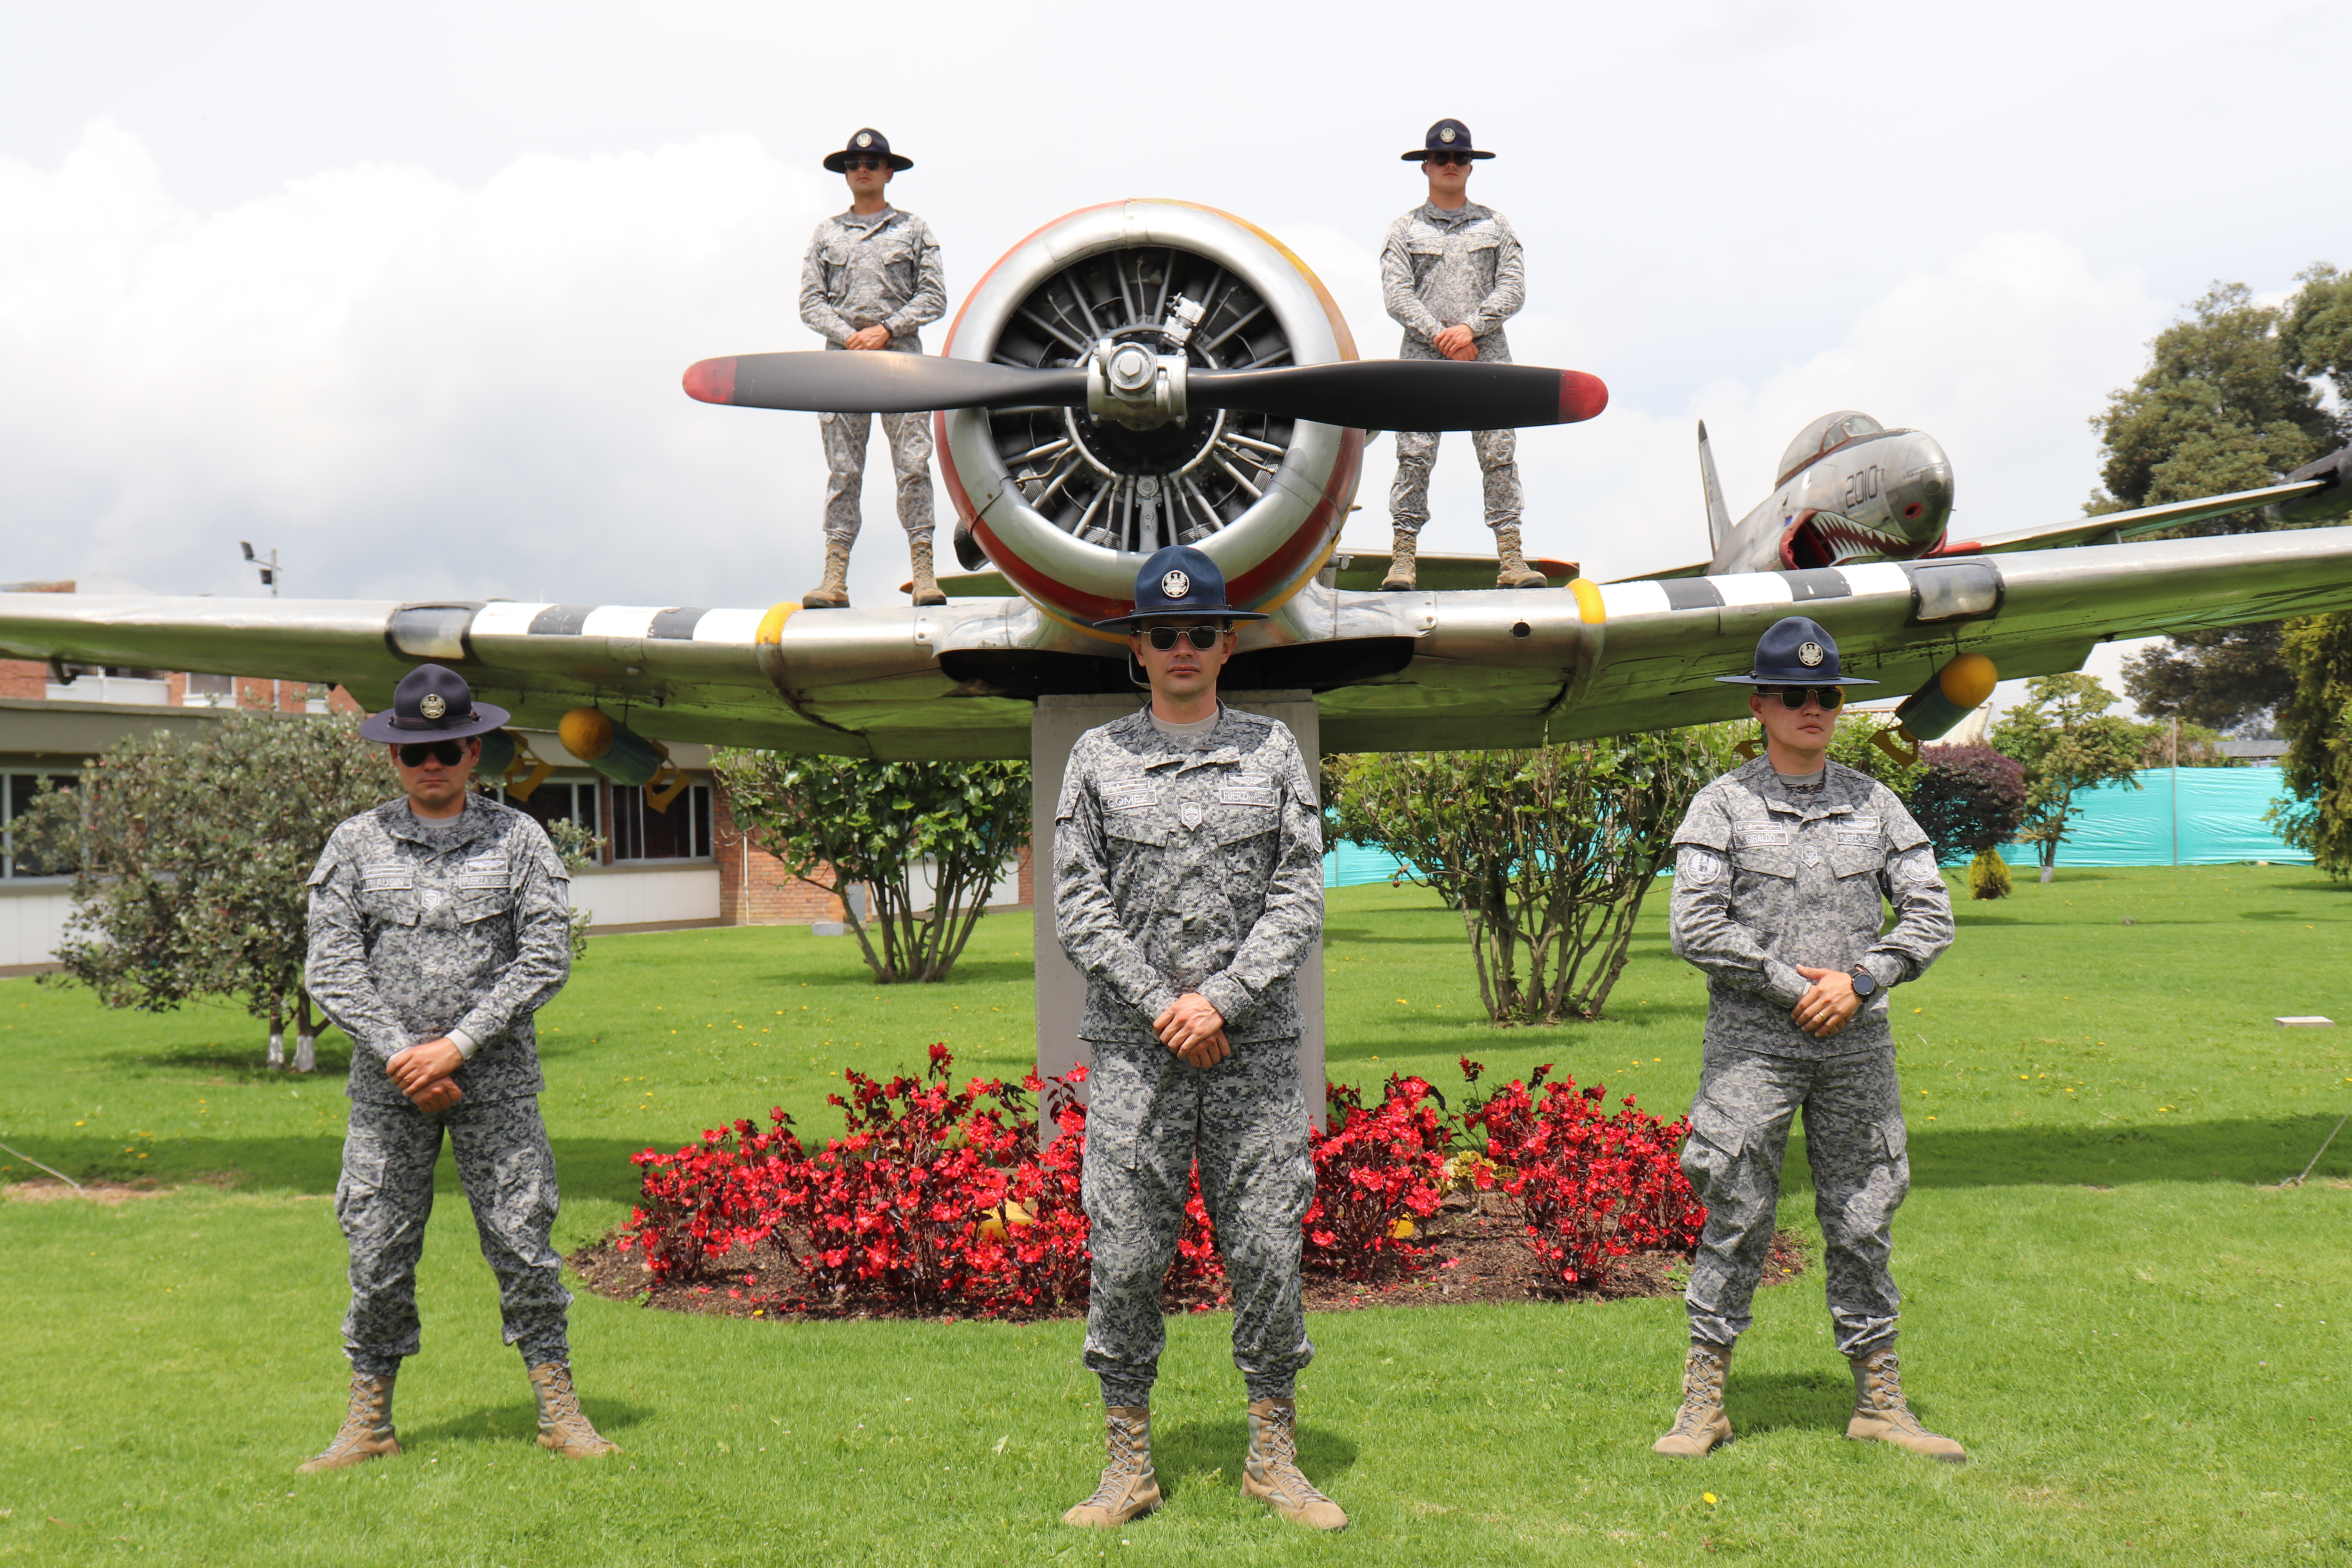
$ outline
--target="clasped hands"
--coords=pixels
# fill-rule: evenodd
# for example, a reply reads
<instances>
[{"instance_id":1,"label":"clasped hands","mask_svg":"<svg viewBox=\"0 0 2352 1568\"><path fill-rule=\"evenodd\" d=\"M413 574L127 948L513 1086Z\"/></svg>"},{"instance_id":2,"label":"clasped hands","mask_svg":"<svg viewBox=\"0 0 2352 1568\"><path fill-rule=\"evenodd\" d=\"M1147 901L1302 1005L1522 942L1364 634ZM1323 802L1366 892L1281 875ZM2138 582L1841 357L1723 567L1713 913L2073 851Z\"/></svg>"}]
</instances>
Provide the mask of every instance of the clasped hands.
<instances>
[{"instance_id":1,"label":"clasped hands","mask_svg":"<svg viewBox=\"0 0 2352 1568\"><path fill-rule=\"evenodd\" d=\"M845 342L845 348L854 351L874 351L886 349L889 343L891 335L887 328L877 324L856 330Z\"/></svg>"},{"instance_id":2,"label":"clasped hands","mask_svg":"<svg viewBox=\"0 0 2352 1568\"><path fill-rule=\"evenodd\" d=\"M1444 328L1431 341L1433 347L1454 362L1465 362L1475 360L1478 353L1475 335L1466 325L1454 325Z\"/></svg>"},{"instance_id":3,"label":"clasped hands","mask_svg":"<svg viewBox=\"0 0 2352 1568\"><path fill-rule=\"evenodd\" d=\"M1848 972L1795 966L1799 975L1812 984L1790 1013L1792 1018L1805 1034L1824 1039L1841 1031L1860 1011L1864 1002L1853 991L1852 975Z\"/></svg>"},{"instance_id":4,"label":"clasped hands","mask_svg":"<svg viewBox=\"0 0 2352 1568\"><path fill-rule=\"evenodd\" d=\"M441 1037L412 1046L390 1058L385 1073L419 1110L432 1114L451 1108L462 1099L462 1092L450 1077L466 1060L451 1040Z\"/></svg>"},{"instance_id":5,"label":"clasped hands","mask_svg":"<svg viewBox=\"0 0 2352 1568\"><path fill-rule=\"evenodd\" d=\"M1160 1040L1187 1064L1202 1068L1212 1067L1231 1055L1232 1048L1225 1033L1224 1020L1216 1008L1197 993L1186 992L1159 1014L1152 1026Z\"/></svg>"}]
</instances>

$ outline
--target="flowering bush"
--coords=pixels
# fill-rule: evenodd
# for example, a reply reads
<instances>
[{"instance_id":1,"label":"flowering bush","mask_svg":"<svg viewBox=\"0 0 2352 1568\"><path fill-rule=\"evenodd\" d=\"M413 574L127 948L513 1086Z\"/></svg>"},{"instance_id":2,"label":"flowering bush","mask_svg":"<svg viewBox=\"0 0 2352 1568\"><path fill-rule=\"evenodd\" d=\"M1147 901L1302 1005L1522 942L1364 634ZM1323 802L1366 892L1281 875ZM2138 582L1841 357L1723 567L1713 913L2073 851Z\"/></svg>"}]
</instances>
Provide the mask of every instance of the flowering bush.
<instances>
[{"instance_id":1,"label":"flowering bush","mask_svg":"<svg viewBox=\"0 0 2352 1568\"><path fill-rule=\"evenodd\" d=\"M1499 1185L1517 1208L1530 1247L1564 1286L1591 1286L1601 1281L1611 1259L1643 1251L1691 1251L1707 1214L1678 1166L1678 1150L1688 1130L1686 1119L1666 1121L1640 1110L1630 1095L1613 1115L1601 1109L1606 1091L1599 1083L1579 1090L1571 1078L1547 1083L1551 1064L1545 1064L1525 1084L1514 1079L1483 1100L1472 1099L1463 1117L1464 1128L1484 1131L1486 1166L1473 1168L1476 1185ZM1462 1058L1465 1076L1475 1086L1483 1064Z\"/></svg>"},{"instance_id":2,"label":"flowering bush","mask_svg":"<svg viewBox=\"0 0 2352 1568\"><path fill-rule=\"evenodd\" d=\"M617 1241L660 1282L690 1284L741 1270L745 1256L765 1247L790 1263L803 1288L774 1298L776 1306L1004 1316L1064 1311L1084 1305L1088 1287L1087 1221L1080 1203L1087 1110L1076 1097L1086 1068L1050 1082L971 1079L955 1089L948 1048L934 1044L924 1076L878 1080L848 1069L842 1135L805 1150L781 1108L764 1130L747 1118L672 1153L640 1152L641 1198ZM1322 1276L1358 1282L1421 1270L1433 1253L1421 1230L1452 1188L1500 1189L1517 1207L1531 1247L1565 1285L1596 1284L1609 1259L1639 1250L1690 1247L1704 1216L1674 1160L1685 1127L1626 1108L1612 1116L1598 1110L1601 1090L1545 1081L1549 1068L1451 1114L1425 1079L1391 1076L1376 1106L1349 1086L1326 1086L1331 1131L1309 1134L1318 1193L1303 1221L1305 1267ZM1174 1286L1218 1293L1224 1274L1195 1167L1171 1277ZM1041 1152L1029 1097L1039 1094L1060 1135ZM1465 1058L1464 1072L1475 1086L1480 1068Z\"/></svg>"}]
</instances>

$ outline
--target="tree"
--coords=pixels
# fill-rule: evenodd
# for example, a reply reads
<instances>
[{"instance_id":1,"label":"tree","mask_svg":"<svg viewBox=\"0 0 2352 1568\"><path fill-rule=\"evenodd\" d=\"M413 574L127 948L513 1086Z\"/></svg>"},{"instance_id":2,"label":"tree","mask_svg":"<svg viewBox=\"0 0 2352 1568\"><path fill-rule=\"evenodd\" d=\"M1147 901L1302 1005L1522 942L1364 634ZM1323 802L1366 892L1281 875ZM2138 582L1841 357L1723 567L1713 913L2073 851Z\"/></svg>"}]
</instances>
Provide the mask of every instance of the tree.
<instances>
[{"instance_id":1,"label":"tree","mask_svg":"<svg viewBox=\"0 0 2352 1568\"><path fill-rule=\"evenodd\" d=\"M847 923L878 984L946 979L985 908L990 889L1026 842L1031 813L1031 773L1026 763L880 763L720 748L712 758L738 825L803 883L844 895ZM846 894L858 883L867 889L873 907L863 913Z\"/></svg>"},{"instance_id":2,"label":"tree","mask_svg":"<svg viewBox=\"0 0 2352 1568\"><path fill-rule=\"evenodd\" d=\"M1932 842L1940 863L1949 864L1971 857L1969 879L1972 894L1979 898L2007 897L2010 883L1998 847L2016 832L2026 805L2027 789L2023 769L2016 761L1988 746L1949 745L1923 747L1921 773L1908 798L1909 809Z\"/></svg>"},{"instance_id":3,"label":"tree","mask_svg":"<svg viewBox=\"0 0 2352 1568\"><path fill-rule=\"evenodd\" d=\"M192 738L160 731L121 742L85 767L79 789L44 793L20 828L47 862L74 867L73 909L57 954L69 978L94 990L107 1005L161 1012L205 995L241 996L250 1013L269 1022L268 1065L281 1066L289 999L297 1030L296 1071L313 1069L317 1027L301 978L307 946L307 878L331 831L342 820L398 793L382 747L360 741L351 719L245 713L206 724Z\"/></svg>"},{"instance_id":4,"label":"tree","mask_svg":"<svg viewBox=\"0 0 2352 1568\"><path fill-rule=\"evenodd\" d=\"M2290 795L2265 816L2288 844L2313 856L2316 866L2339 880L2352 874L2352 613L2297 618L2284 624L2284 652L2294 682L2294 693L2280 712L2281 726L2290 743L2282 772Z\"/></svg>"},{"instance_id":5,"label":"tree","mask_svg":"<svg viewBox=\"0 0 2352 1568\"><path fill-rule=\"evenodd\" d=\"M1598 1019L1623 964L1643 896L1670 851L1672 837L1697 789L1736 763L1737 727L1727 725L1623 736L1535 750L1352 755L1339 770L1338 818L1353 838L1395 854L1412 880L1434 889L1463 915L1486 1012L1496 1024L1554 1024L1565 1017Z\"/></svg>"},{"instance_id":6,"label":"tree","mask_svg":"<svg viewBox=\"0 0 2352 1568\"><path fill-rule=\"evenodd\" d=\"M2324 406L2313 381L2326 377L2342 390L2352 386L2352 281L2323 264L2300 274L2301 290L2283 307L2260 306L2243 283L2217 283L2150 343L2150 363L2132 386L2112 393L2107 409L2092 421L2102 436L2104 491L2095 493L2088 511L2098 513L2270 485L2289 470L2344 444L2352 427ZM2221 730L2254 728L2291 693L2276 622L2183 634L2126 662L2125 689L2143 713L2158 718L2181 717ZM2176 535L2252 531L2275 526L2263 511L2252 510L2168 531Z\"/></svg>"},{"instance_id":7,"label":"tree","mask_svg":"<svg viewBox=\"0 0 2352 1568\"><path fill-rule=\"evenodd\" d=\"M2105 711L2118 700L2095 678L2077 672L2039 677L2028 681L2028 700L2005 713L1990 736L1996 750L2016 760L2024 769L2027 791L2018 838L2037 847L2042 883L2053 879L2057 853L2072 820L2086 809L2074 801L2078 793L2114 781L2139 787L2137 775L2146 727Z\"/></svg>"}]
</instances>

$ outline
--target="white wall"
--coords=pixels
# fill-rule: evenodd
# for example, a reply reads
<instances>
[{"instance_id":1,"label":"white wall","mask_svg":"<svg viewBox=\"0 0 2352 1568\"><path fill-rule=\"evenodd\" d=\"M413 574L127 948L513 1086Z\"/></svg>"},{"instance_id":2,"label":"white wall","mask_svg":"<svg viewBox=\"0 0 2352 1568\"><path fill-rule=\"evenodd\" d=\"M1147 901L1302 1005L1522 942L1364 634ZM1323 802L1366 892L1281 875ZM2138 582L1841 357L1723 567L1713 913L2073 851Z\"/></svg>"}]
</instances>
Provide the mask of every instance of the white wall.
<instances>
[{"instance_id":1,"label":"white wall","mask_svg":"<svg viewBox=\"0 0 2352 1568\"><path fill-rule=\"evenodd\" d=\"M62 934L71 904L68 883L54 883L0 887L0 970L54 963L54 948Z\"/></svg>"},{"instance_id":2,"label":"white wall","mask_svg":"<svg viewBox=\"0 0 2352 1568\"><path fill-rule=\"evenodd\" d=\"M718 868L707 862L677 867L620 867L585 870L572 879L573 906L591 910L595 927L718 920L720 912L719 880Z\"/></svg>"}]
</instances>

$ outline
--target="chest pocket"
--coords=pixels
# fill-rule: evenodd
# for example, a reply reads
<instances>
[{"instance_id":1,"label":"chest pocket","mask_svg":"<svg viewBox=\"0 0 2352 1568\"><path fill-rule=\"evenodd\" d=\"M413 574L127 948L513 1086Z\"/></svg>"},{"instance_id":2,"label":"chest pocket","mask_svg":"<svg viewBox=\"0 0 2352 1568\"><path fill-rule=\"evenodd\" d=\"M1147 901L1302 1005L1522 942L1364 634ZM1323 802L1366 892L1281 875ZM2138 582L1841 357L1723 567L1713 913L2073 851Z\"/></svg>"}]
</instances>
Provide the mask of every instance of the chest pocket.
<instances>
[{"instance_id":1,"label":"chest pocket","mask_svg":"<svg viewBox=\"0 0 2352 1568\"><path fill-rule=\"evenodd\" d=\"M1795 846L1796 831L1792 826L1775 822L1737 823L1731 855L1732 863L1742 871L1780 878L1794 877L1796 869Z\"/></svg>"},{"instance_id":2,"label":"chest pocket","mask_svg":"<svg viewBox=\"0 0 2352 1568\"><path fill-rule=\"evenodd\" d=\"M380 923L415 925L420 915L414 868L404 862L389 861L366 864L360 867L360 904L368 920Z\"/></svg>"},{"instance_id":3,"label":"chest pocket","mask_svg":"<svg viewBox=\"0 0 2352 1568\"><path fill-rule=\"evenodd\" d=\"M1156 847L1165 843L1166 826L1156 810L1106 811L1103 819L1103 830L1107 837L1132 844Z\"/></svg>"},{"instance_id":4,"label":"chest pocket","mask_svg":"<svg viewBox=\"0 0 2352 1568\"><path fill-rule=\"evenodd\" d=\"M1874 873L1883 868L1885 860L1882 820L1874 816L1856 816L1833 819L1830 859L1834 875L1843 879Z\"/></svg>"},{"instance_id":5,"label":"chest pocket","mask_svg":"<svg viewBox=\"0 0 2352 1568\"><path fill-rule=\"evenodd\" d=\"M472 921L509 911L515 901L510 862L504 853L469 858L460 866L457 892L458 916L462 921Z\"/></svg>"}]
</instances>

